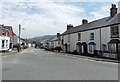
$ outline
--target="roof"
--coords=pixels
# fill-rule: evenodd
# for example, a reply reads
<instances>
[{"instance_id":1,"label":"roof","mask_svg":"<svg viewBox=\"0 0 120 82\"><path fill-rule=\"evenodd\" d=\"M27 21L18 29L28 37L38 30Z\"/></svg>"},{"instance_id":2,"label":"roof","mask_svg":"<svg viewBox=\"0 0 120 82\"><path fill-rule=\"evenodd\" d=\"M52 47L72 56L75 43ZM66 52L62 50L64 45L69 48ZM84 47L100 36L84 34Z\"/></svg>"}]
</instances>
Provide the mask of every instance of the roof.
<instances>
[{"instance_id":1,"label":"roof","mask_svg":"<svg viewBox=\"0 0 120 82\"><path fill-rule=\"evenodd\" d=\"M13 32L12 26L6 26L0 25L0 29L3 31L10 31L11 28L12 32Z\"/></svg>"},{"instance_id":2,"label":"roof","mask_svg":"<svg viewBox=\"0 0 120 82\"><path fill-rule=\"evenodd\" d=\"M91 42L87 45L97 45L93 42Z\"/></svg>"},{"instance_id":3,"label":"roof","mask_svg":"<svg viewBox=\"0 0 120 82\"><path fill-rule=\"evenodd\" d=\"M116 39L112 39L109 43L120 43L120 40Z\"/></svg>"},{"instance_id":4,"label":"roof","mask_svg":"<svg viewBox=\"0 0 120 82\"><path fill-rule=\"evenodd\" d=\"M110 17L107 17L97 20L90 22L86 24L81 25L71 28L63 33L62 35L64 35L78 32L90 30L99 28L106 27L110 25L116 24L120 23L120 13L116 14L114 17L108 16Z\"/></svg>"},{"instance_id":5,"label":"roof","mask_svg":"<svg viewBox=\"0 0 120 82\"><path fill-rule=\"evenodd\" d=\"M56 41L60 39L56 36L49 41Z\"/></svg>"}]
</instances>

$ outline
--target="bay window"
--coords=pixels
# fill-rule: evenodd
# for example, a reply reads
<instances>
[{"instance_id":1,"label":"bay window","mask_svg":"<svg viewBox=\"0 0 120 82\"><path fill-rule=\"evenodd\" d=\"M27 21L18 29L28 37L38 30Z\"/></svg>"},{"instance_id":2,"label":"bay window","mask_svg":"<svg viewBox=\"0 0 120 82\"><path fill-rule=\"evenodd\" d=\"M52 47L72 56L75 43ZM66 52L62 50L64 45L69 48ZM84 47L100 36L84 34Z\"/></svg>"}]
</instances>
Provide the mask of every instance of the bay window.
<instances>
[{"instance_id":1,"label":"bay window","mask_svg":"<svg viewBox=\"0 0 120 82\"><path fill-rule=\"evenodd\" d=\"M120 53L120 40L116 39L112 39L108 44L109 52L112 53Z\"/></svg>"},{"instance_id":2,"label":"bay window","mask_svg":"<svg viewBox=\"0 0 120 82\"><path fill-rule=\"evenodd\" d=\"M96 44L94 42L90 42L89 45L89 52L90 54L94 54Z\"/></svg>"},{"instance_id":3,"label":"bay window","mask_svg":"<svg viewBox=\"0 0 120 82\"><path fill-rule=\"evenodd\" d=\"M76 45L77 54L78 53L82 53L82 45L79 41Z\"/></svg>"},{"instance_id":4,"label":"bay window","mask_svg":"<svg viewBox=\"0 0 120 82\"><path fill-rule=\"evenodd\" d=\"M108 47L109 45L109 52L112 53L116 53L117 52L116 47L116 43L109 43Z\"/></svg>"}]
</instances>

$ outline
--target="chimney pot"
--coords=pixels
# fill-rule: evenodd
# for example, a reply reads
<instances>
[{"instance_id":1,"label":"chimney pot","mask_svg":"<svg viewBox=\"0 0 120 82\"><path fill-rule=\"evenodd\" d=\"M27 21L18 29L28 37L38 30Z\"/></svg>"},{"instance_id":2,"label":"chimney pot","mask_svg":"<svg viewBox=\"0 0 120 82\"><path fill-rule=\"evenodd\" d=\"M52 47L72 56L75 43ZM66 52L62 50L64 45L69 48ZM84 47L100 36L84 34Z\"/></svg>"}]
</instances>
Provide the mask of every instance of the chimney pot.
<instances>
[{"instance_id":1,"label":"chimney pot","mask_svg":"<svg viewBox=\"0 0 120 82\"><path fill-rule=\"evenodd\" d=\"M60 38L60 33L57 33L57 38L61 39Z\"/></svg>"},{"instance_id":2,"label":"chimney pot","mask_svg":"<svg viewBox=\"0 0 120 82\"><path fill-rule=\"evenodd\" d=\"M82 22L82 24L87 24L88 22L88 20L87 19L83 19Z\"/></svg>"},{"instance_id":3,"label":"chimney pot","mask_svg":"<svg viewBox=\"0 0 120 82\"><path fill-rule=\"evenodd\" d=\"M67 25L67 30L71 29L72 27L73 29L73 25L72 24L68 24L70 25Z\"/></svg>"},{"instance_id":4,"label":"chimney pot","mask_svg":"<svg viewBox=\"0 0 120 82\"><path fill-rule=\"evenodd\" d=\"M114 4L112 4L112 8L116 8L116 5Z\"/></svg>"},{"instance_id":5,"label":"chimney pot","mask_svg":"<svg viewBox=\"0 0 120 82\"><path fill-rule=\"evenodd\" d=\"M110 9L110 13L111 17L115 16L116 13L117 15L117 9L115 4L112 4L112 8Z\"/></svg>"}]
</instances>

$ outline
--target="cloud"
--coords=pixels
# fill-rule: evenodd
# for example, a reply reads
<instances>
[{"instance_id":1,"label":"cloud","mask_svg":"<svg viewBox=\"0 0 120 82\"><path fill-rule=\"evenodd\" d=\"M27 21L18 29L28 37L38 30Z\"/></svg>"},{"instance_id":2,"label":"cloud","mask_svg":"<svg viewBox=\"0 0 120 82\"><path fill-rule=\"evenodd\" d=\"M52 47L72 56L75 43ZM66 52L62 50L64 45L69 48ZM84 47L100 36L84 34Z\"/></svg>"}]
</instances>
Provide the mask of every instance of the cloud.
<instances>
[{"instance_id":1,"label":"cloud","mask_svg":"<svg viewBox=\"0 0 120 82\"><path fill-rule=\"evenodd\" d=\"M0 0L3 2L27 2L25 1L30 2L118 2L120 0Z\"/></svg>"},{"instance_id":2,"label":"cloud","mask_svg":"<svg viewBox=\"0 0 120 82\"><path fill-rule=\"evenodd\" d=\"M83 6L77 6L72 4L67 4L64 2L40 2L28 0L19 0L14 2L11 0L9 1L11 2L4 1L0 4L1 8L0 6L1 13L0 18L1 24L9 25L13 26L13 29L16 34L18 34L18 25L21 24L25 29L26 30L22 31L22 37L26 38L27 37L31 37L44 35L49 34L55 34L58 32L63 33L66 29L66 25L68 24L72 24L75 26L80 25L83 18L87 18L89 21L93 21L95 19L104 18L102 17L109 16L109 13L110 5L101 6L99 9L97 7L96 10L91 10L90 12L86 12L85 8L81 7ZM91 15L93 16L88 16Z\"/></svg>"},{"instance_id":3,"label":"cloud","mask_svg":"<svg viewBox=\"0 0 120 82\"><path fill-rule=\"evenodd\" d=\"M78 14L85 12L84 8L79 8L75 6L71 5L67 5L63 3L51 3L53 2L47 3L43 2L39 3L33 2L19 2L19 4L15 2L5 2L3 3L2 4L2 19L0 19L3 24L8 25L12 25L15 33L18 33L18 25L20 24L27 30L23 31L22 32L22 36L25 37L30 37L43 35L48 34L56 34L57 32L61 32L65 31L67 23L78 24L81 18ZM38 10L34 10L35 7ZM6 4L7 6L3 5Z\"/></svg>"},{"instance_id":4,"label":"cloud","mask_svg":"<svg viewBox=\"0 0 120 82\"><path fill-rule=\"evenodd\" d=\"M94 19L93 20L100 18L103 18L107 16L110 16L110 11L111 5L107 5L103 6L99 8L96 9L98 10L88 13L94 16Z\"/></svg>"}]
</instances>

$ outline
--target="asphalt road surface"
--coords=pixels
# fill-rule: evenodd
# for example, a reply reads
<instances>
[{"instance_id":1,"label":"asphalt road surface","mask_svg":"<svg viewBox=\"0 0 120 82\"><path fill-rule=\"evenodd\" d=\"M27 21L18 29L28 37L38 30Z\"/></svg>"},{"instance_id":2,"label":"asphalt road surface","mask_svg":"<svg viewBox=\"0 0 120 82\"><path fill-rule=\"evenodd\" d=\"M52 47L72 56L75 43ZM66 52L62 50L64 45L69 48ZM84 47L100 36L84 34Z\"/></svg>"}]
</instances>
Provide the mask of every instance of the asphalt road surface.
<instances>
[{"instance_id":1,"label":"asphalt road surface","mask_svg":"<svg viewBox=\"0 0 120 82\"><path fill-rule=\"evenodd\" d=\"M61 56L60 54L57 54L53 52L50 52L43 50L31 48L28 49L18 54L10 56L6 56L2 58L2 79L5 80L118 80L118 64L102 62L94 61L86 59L69 57L65 56Z\"/></svg>"}]
</instances>

